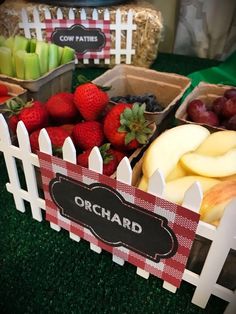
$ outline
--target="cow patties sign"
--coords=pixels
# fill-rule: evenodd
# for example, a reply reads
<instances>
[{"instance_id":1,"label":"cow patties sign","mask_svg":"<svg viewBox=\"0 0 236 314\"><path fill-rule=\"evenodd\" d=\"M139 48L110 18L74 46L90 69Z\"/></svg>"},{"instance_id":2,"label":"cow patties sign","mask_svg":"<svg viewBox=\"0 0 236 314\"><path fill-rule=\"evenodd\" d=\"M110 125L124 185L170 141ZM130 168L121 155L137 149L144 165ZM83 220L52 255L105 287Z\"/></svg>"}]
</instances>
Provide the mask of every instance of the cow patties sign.
<instances>
[{"instance_id":1,"label":"cow patties sign","mask_svg":"<svg viewBox=\"0 0 236 314\"><path fill-rule=\"evenodd\" d=\"M119 257L132 264L174 285L179 287L195 235L200 215L179 205L167 201L111 178L53 156L44 153L38 152L46 205L46 219L51 222Z\"/></svg>"},{"instance_id":2,"label":"cow patties sign","mask_svg":"<svg viewBox=\"0 0 236 314\"><path fill-rule=\"evenodd\" d=\"M76 51L77 58L80 59L84 58L91 59L102 59L110 57L111 39L110 28L110 20L96 20L64 19L45 19L46 31L46 38L48 42L52 42L58 45L63 47L68 46L72 48Z\"/></svg>"}]
</instances>

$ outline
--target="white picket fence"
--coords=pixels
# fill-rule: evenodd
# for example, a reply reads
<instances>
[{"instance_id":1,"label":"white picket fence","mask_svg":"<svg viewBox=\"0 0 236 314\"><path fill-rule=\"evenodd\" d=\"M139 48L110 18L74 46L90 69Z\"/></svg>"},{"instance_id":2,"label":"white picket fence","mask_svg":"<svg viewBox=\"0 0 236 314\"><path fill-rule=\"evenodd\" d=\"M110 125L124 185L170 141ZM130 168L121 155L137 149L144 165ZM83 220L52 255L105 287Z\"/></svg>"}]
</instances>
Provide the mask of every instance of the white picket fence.
<instances>
[{"instance_id":1,"label":"white picket fence","mask_svg":"<svg viewBox=\"0 0 236 314\"><path fill-rule=\"evenodd\" d=\"M111 62L111 58L114 57L115 59L115 64L121 64L121 56L125 56L125 64L132 64L132 56L135 55L135 50L132 46L133 38L133 31L137 30L137 25L133 23L133 11L130 9L125 17L125 21L124 22L123 13L118 8L115 13L115 22L110 24L110 30L112 34L114 31L114 39L115 47L110 49L110 58L104 59L104 63L109 65ZM26 38L31 38L34 33L38 40L45 40L44 35L46 26L45 22L40 20L40 14L44 14L45 19L51 19L52 16L50 11L46 6L43 11L39 12L37 8L34 8L32 14L33 20L31 19L30 14L26 9L22 9L21 14L21 20L19 23L19 28L23 30ZM87 14L85 9L78 10L75 14L76 9L70 8L68 12L68 16L64 16L62 10L58 7L56 14L56 19L66 19L69 21L72 20L71 25L68 21L67 23L68 26L72 26L75 18L82 20L87 20ZM101 19L110 21L110 13L108 9L105 9L101 18L100 14L97 9L93 9L92 14L92 20L97 20ZM98 59L90 60L84 57L81 61L85 64L89 64L90 62L94 62L94 64L99 64L102 59ZM125 47L123 47L122 40L125 36ZM59 27L58 23L54 22L53 27Z\"/></svg>"},{"instance_id":2,"label":"white picket fence","mask_svg":"<svg viewBox=\"0 0 236 314\"><path fill-rule=\"evenodd\" d=\"M234 314L236 307L236 297L235 292L216 283L229 252L232 249L236 250L236 198L225 208L225 212L218 228L200 221L197 230L197 234L212 241L212 243L200 275L186 269L184 273L183 279L196 287L192 300L193 303L203 308L205 308L211 295L215 295L229 303L224 314ZM30 143L28 133L22 121L18 122L17 131L18 147L12 144L11 139L6 121L2 114L0 116L0 151L2 151L4 156L10 182L6 184L7 189L13 196L15 203L16 209L21 212L25 212L24 200L28 201L31 207L32 217L38 221L42 221L42 210L45 210L45 200L39 196L36 176L35 167L39 167L39 161L37 155L31 152ZM194 211L199 211L202 198L202 193L198 183L196 181L189 189L184 196L183 206ZM162 196L165 188L165 182L161 173L158 171L151 177L148 192L157 196ZM120 163L117 170L117 180L121 181L127 184L131 184L132 174L132 169L126 156ZM69 136L63 146L63 159L72 163L76 163L76 150ZM97 147L92 150L89 160L89 168L96 172L102 173L102 161L101 156ZM40 132L39 141L40 151L52 155L52 150L51 143L48 135L45 129ZM26 189L22 188L20 183L17 165L16 164L16 158L22 161L26 182ZM147 279L149 277L149 273L137 267L137 274ZM163 282L163 287L175 293L176 288L167 282ZM112 257L113 261L120 265L124 265L124 260L114 255ZM90 249L101 254L101 248L90 243ZM80 238L76 235L70 232L70 238L79 242ZM60 232L60 227L50 222L50 227Z\"/></svg>"}]
</instances>

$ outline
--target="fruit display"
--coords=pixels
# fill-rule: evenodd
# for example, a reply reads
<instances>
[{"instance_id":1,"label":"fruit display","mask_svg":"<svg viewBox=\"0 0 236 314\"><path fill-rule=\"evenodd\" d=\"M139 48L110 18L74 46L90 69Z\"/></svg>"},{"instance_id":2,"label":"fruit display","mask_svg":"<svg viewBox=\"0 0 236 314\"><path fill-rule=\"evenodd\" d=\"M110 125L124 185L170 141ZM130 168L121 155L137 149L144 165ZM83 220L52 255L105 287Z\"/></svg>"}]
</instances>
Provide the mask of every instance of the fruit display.
<instances>
[{"instance_id":1,"label":"fruit display","mask_svg":"<svg viewBox=\"0 0 236 314\"><path fill-rule=\"evenodd\" d=\"M163 196L165 199L178 204L182 204L185 193L192 184L197 181L200 183L203 193L203 199L200 214L203 221L214 224L218 223L223 214L225 206L236 196L236 131L228 130L222 130L211 134L207 128L196 124L185 124L166 130L150 144L141 160L141 175L139 180L135 185L142 190L147 191L150 178L157 169L161 171L166 181L166 185Z\"/></svg>"},{"instance_id":2,"label":"fruit display","mask_svg":"<svg viewBox=\"0 0 236 314\"><path fill-rule=\"evenodd\" d=\"M28 39L23 36L18 35L7 38L2 38L0 46L0 74L22 80L36 80L51 71L62 65L74 60L75 56L75 52L72 48L65 46L66 47L61 47L55 44L37 40L35 39Z\"/></svg>"},{"instance_id":3,"label":"fruit display","mask_svg":"<svg viewBox=\"0 0 236 314\"><path fill-rule=\"evenodd\" d=\"M114 173L119 163L124 156L130 157L136 149L146 144L153 132L153 125L145 119L144 115L145 105L121 103L110 105L108 93L100 87L90 82L85 82L77 87L73 93L67 92L62 92L52 95L45 103L35 100L26 103L17 98L7 102L8 120L8 124L12 132L15 133L19 121L23 121L26 128L29 134L32 152L36 153L39 148L38 140L41 129L45 128L51 140L53 153L61 158L62 154L62 145L67 137L71 137L77 153L77 163L88 168L88 157L93 147L97 145L103 158L104 174L111 176Z\"/></svg>"}]
</instances>

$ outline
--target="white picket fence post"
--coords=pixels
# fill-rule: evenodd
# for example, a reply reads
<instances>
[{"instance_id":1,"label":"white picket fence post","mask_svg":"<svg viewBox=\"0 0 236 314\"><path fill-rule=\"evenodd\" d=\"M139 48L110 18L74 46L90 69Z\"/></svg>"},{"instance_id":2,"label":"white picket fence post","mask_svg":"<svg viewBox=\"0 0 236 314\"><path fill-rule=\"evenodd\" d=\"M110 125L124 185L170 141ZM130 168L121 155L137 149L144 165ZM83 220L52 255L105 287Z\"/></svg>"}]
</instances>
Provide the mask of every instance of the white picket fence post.
<instances>
[{"instance_id":1,"label":"white picket fence post","mask_svg":"<svg viewBox=\"0 0 236 314\"><path fill-rule=\"evenodd\" d=\"M115 60L115 64L121 64L121 56L125 56L125 64L132 64L132 58L135 54L135 50L132 46L133 40L133 32L137 29L137 25L133 21L134 12L131 8L127 13L123 13L118 8L115 13L115 22L110 24L110 29L111 35L115 37L115 47L111 47L110 52L110 58L106 58L104 59L98 58L91 60L85 57L82 60L84 64L88 64L92 62L97 65L103 60L106 65L111 64L111 59L114 55ZM44 33L46 29L46 23L40 19L40 15L44 14L44 19L53 19L49 8L44 8L42 12L41 12L36 8L33 9L33 21L31 21L30 14L27 9L23 8L20 15L22 20L19 23L19 28L23 30L26 38L31 38L32 34L36 34L36 38L39 40L44 40ZM70 8L68 12L68 16L63 16L62 10L58 7L56 14L56 19L68 19L67 25L70 26L74 24L75 14L73 8ZM86 11L83 7L80 11L80 19L82 22L87 20L87 15ZM103 21L110 21L110 11L106 8L103 13ZM99 12L97 9L93 9L92 14L92 20L99 20ZM52 26L55 28L60 26L59 22L53 20ZM125 47L122 42L122 38L125 38ZM125 14L125 18L123 19L123 14Z\"/></svg>"},{"instance_id":2,"label":"white picket fence post","mask_svg":"<svg viewBox=\"0 0 236 314\"><path fill-rule=\"evenodd\" d=\"M117 168L117 180L119 181L130 185L132 180L132 170L129 161L127 157L124 157L119 164ZM122 266L123 266L125 261L121 258L113 254L112 256L112 260L118 264ZM125 248L122 249L125 250Z\"/></svg>"},{"instance_id":3,"label":"white picket fence post","mask_svg":"<svg viewBox=\"0 0 236 314\"><path fill-rule=\"evenodd\" d=\"M192 302L204 309L211 295L221 298L229 303L224 314L234 314L236 306L236 297L235 292L217 283L218 277L222 269L230 249L236 250L236 231L235 227L236 219L236 198L225 208L225 212L218 227L217 228L201 221L199 223L196 234L212 241L212 243L200 275L196 274L186 268L182 279L196 286ZM39 221L43 220L41 209L45 210L45 200L39 197L36 177L35 172L35 168L39 168L39 163L38 156L31 151L28 133L23 122L19 122L17 128L17 136L19 147L12 144L11 138L5 118L0 113L0 151L3 153L10 182L6 184L7 189L13 196L17 211L25 212L24 199L30 203L33 218ZM199 185L196 181L185 194L183 206L197 212L199 209L202 197L202 193ZM149 181L148 192L154 195L162 197L165 187L165 181L160 171L157 170ZM120 163L117 170L117 180L127 184L131 184L132 170L126 156ZM94 147L89 157L89 169L99 173L103 172L103 162L98 148ZM74 164L76 163L76 151L72 141L69 136L64 143L63 148L63 159ZM39 136L39 147L42 152L52 155L52 147L50 139L45 129L42 129ZM26 189L21 188L16 162L16 158L21 161L26 181ZM149 273L144 270L137 267L137 274L145 278L149 278ZM175 293L176 288L167 282L163 282L163 287ZM113 254L112 260L120 265L124 265L124 260ZM100 254L102 249L94 244L90 244L90 249ZM70 238L78 242L80 241L80 237L70 232ZM50 226L57 231L61 230L60 226L51 223ZM60 216L60 220L68 222L67 218ZM118 248L116 249L125 251L125 248Z\"/></svg>"},{"instance_id":4,"label":"white picket fence post","mask_svg":"<svg viewBox=\"0 0 236 314\"><path fill-rule=\"evenodd\" d=\"M231 223L236 221L236 198L226 206L224 214L219 225L215 234L214 240L212 243L203 267L200 277L200 279L192 299L193 303L203 308L205 308L208 301L213 291L213 287L216 282L231 248L236 249L236 232L235 223Z\"/></svg>"},{"instance_id":5,"label":"white picket fence post","mask_svg":"<svg viewBox=\"0 0 236 314\"><path fill-rule=\"evenodd\" d=\"M20 191L21 187L16 164L16 161L13 154L12 153L12 149L13 151L14 147L11 142L11 138L9 132L7 124L3 116L4 115L0 115L0 137L1 135L0 142L0 150L3 152L7 169L8 174L10 182L7 187L8 191L12 193L13 193L14 200L17 211L18 210L21 212L25 212L25 207L23 198L17 193L14 193L14 191Z\"/></svg>"}]
</instances>

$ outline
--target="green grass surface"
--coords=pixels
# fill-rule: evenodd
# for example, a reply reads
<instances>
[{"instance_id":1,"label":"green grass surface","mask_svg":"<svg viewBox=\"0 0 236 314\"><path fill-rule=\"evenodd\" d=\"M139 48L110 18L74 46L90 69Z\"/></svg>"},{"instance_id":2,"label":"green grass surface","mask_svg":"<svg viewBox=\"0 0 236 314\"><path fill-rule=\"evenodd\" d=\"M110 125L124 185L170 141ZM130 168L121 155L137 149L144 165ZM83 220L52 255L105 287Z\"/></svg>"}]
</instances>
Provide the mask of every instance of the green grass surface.
<instances>
[{"instance_id":1,"label":"green grass surface","mask_svg":"<svg viewBox=\"0 0 236 314\"><path fill-rule=\"evenodd\" d=\"M162 280L152 276L146 280L137 275L135 267L127 263L122 267L112 262L112 257L110 253L104 252L97 254L90 250L87 242L82 240L78 243L71 240L68 233L63 230L58 233L51 229L47 221L39 222L33 220L28 206L25 214L17 211L11 194L7 192L5 185L8 181L6 169L3 158L0 154L0 303L0 314L39 313L89 313L146 314L153 313L157 314L180 313L212 313L216 314L223 313L227 303L215 297L211 297L207 306L204 310L191 303L194 287L183 281L180 288L175 295L162 288ZM160 54L153 66L156 70L174 72L186 75L197 70L218 64L219 62L194 58ZM102 73L104 69L83 69L75 72L84 74L91 79Z\"/></svg>"}]
</instances>

